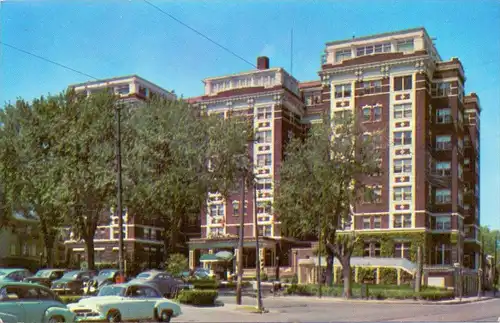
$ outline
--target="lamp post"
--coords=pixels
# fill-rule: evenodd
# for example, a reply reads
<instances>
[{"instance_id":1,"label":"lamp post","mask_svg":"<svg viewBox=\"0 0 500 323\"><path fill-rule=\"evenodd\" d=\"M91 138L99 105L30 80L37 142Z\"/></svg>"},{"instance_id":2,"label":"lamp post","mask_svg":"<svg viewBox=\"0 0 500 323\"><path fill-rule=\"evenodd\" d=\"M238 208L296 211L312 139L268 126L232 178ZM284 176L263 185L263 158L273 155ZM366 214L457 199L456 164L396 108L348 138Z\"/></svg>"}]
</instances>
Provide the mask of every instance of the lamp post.
<instances>
[{"instance_id":1,"label":"lamp post","mask_svg":"<svg viewBox=\"0 0 500 323\"><path fill-rule=\"evenodd\" d=\"M257 306L257 310L262 312L263 308L262 300L261 285L261 273L260 268L261 264L260 251L259 234L257 214L256 207L257 205L256 200L257 198L255 181L252 181L252 185L253 197L252 199L253 209L254 231L256 247L256 272ZM253 164L253 158L252 160L252 166Z\"/></svg>"},{"instance_id":2,"label":"lamp post","mask_svg":"<svg viewBox=\"0 0 500 323\"><path fill-rule=\"evenodd\" d=\"M122 276L124 273L124 262L123 247L124 243L123 238L123 231L122 196L122 174L121 151L121 107L117 106L115 110L116 124L117 135L116 144L116 150L117 184L117 210L116 210L118 218L119 234L119 242L118 259L119 271Z\"/></svg>"},{"instance_id":3,"label":"lamp post","mask_svg":"<svg viewBox=\"0 0 500 323\"><path fill-rule=\"evenodd\" d=\"M244 217L245 193L246 177L244 171L241 178L240 189L240 204L239 215L240 219L239 226L239 235L237 256L237 279L236 302L237 306L242 304L242 298L243 264L243 255L244 233Z\"/></svg>"}]
</instances>

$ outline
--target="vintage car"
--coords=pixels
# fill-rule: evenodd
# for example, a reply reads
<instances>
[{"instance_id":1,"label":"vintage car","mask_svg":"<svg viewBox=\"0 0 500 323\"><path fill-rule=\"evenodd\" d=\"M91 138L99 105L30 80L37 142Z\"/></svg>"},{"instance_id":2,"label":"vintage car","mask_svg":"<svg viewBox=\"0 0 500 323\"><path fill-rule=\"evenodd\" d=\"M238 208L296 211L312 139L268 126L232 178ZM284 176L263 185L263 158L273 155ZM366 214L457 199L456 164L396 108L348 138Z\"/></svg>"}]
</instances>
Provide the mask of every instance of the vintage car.
<instances>
[{"instance_id":1,"label":"vintage car","mask_svg":"<svg viewBox=\"0 0 500 323\"><path fill-rule=\"evenodd\" d=\"M24 280L25 278L33 276L32 275L32 273L25 269L19 268L0 268L0 282L20 282Z\"/></svg>"},{"instance_id":2,"label":"vintage car","mask_svg":"<svg viewBox=\"0 0 500 323\"><path fill-rule=\"evenodd\" d=\"M43 269L38 271L37 271L35 275L30 277L24 278L24 282L37 283L46 286L50 288L52 284L52 282L59 279L64 275L67 270L63 269Z\"/></svg>"},{"instance_id":3,"label":"vintage car","mask_svg":"<svg viewBox=\"0 0 500 323\"><path fill-rule=\"evenodd\" d=\"M172 301L165 299L161 293L155 287L144 284L136 284L130 283L103 286L100 290L98 296L81 299L78 303L69 304L68 308L75 313L77 322L96 322L149 321L170 322L171 318L178 316L182 313L180 305Z\"/></svg>"},{"instance_id":4,"label":"vintage car","mask_svg":"<svg viewBox=\"0 0 500 323\"><path fill-rule=\"evenodd\" d=\"M52 282L51 289L55 292L64 294L68 293L75 294L80 294L84 286L84 283L88 281L93 278L96 274L96 272L92 270L76 270L67 272L59 279Z\"/></svg>"},{"instance_id":5,"label":"vintage car","mask_svg":"<svg viewBox=\"0 0 500 323\"><path fill-rule=\"evenodd\" d=\"M35 284L20 282L0 282L0 322L9 323L19 322L30 323L41 323L75 322L76 315L67 308L58 297L47 287Z\"/></svg>"},{"instance_id":6,"label":"vintage car","mask_svg":"<svg viewBox=\"0 0 500 323\"><path fill-rule=\"evenodd\" d=\"M186 283L180 279L176 279L166 272L155 270L150 271L142 272L129 282L135 283L151 285L161 292L161 295L168 298L174 298L180 290L193 288L192 285Z\"/></svg>"},{"instance_id":7,"label":"vintage car","mask_svg":"<svg viewBox=\"0 0 500 323\"><path fill-rule=\"evenodd\" d=\"M94 277L84 284L84 295L93 295L97 294L100 288L106 285L117 283L117 279L120 273L119 269L104 269L99 272L97 276Z\"/></svg>"}]
</instances>

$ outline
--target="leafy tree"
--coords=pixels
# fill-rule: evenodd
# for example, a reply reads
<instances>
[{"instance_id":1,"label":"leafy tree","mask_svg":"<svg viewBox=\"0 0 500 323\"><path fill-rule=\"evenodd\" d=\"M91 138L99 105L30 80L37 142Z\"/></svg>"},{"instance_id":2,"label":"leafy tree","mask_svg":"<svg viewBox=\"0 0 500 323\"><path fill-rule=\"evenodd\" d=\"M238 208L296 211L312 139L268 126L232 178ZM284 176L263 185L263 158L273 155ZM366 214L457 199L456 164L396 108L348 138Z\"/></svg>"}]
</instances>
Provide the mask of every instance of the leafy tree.
<instances>
[{"instance_id":1,"label":"leafy tree","mask_svg":"<svg viewBox=\"0 0 500 323\"><path fill-rule=\"evenodd\" d=\"M5 149L0 157L0 162L4 179L4 202L8 208L3 208L4 216L8 215L6 211L23 213L27 217L36 217L45 246L48 266L52 266L54 245L63 217L63 211L56 201L56 186L61 177L61 169L55 151L57 136L59 106L57 105L58 97L42 98L34 100L31 104L22 100L18 100L15 105L8 105L0 117L3 128L0 143Z\"/></svg>"},{"instance_id":2,"label":"leafy tree","mask_svg":"<svg viewBox=\"0 0 500 323\"><path fill-rule=\"evenodd\" d=\"M116 161L115 157L116 129L115 111L118 106L117 98L105 91L88 96L78 95L71 90L59 97L58 105L61 107L59 115L59 129L60 137L58 141L57 148L62 177L57 186L57 192L59 202L67 212L71 220L70 225L77 238L83 239L85 246L86 258L89 268L93 269L95 265L94 252L94 238L97 227L104 213L112 204L115 200L116 186Z\"/></svg>"},{"instance_id":3,"label":"leafy tree","mask_svg":"<svg viewBox=\"0 0 500 323\"><path fill-rule=\"evenodd\" d=\"M322 124L314 125L304 140L294 138L286 148L286 155L280 173L280 181L274 207L288 235L302 237L314 234L321 237L322 248L321 253L327 255L327 283L332 284L334 256L338 259L343 269L345 298L351 296L350 258L356 241L355 234L337 234L338 230L346 229L345 225L350 223L354 205L365 195L364 177L379 171L375 142L368 137L364 136L358 124L350 117L336 119L333 124L326 117Z\"/></svg>"},{"instance_id":4,"label":"leafy tree","mask_svg":"<svg viewBox=\"0 0 500 323\"><path fill-rule=\"evenodd\" d=\"M171 254L168 259L166 267L167 272L174 276L178 276L189 268L188 260L186 256L182 254L177 253L175 254Z\"/></svg>"},{"instance_id":5,"label":"leafy tree","mask_svg":"<svg viewBox=\"0 0 500 323\"><path fill-rule=\"evenodd\" d=\"M481 226L480 231L481 236L484 241L484 254L494 256L495 252L495 244L498 236L499 240L500 238L500 231L498 230L491 229L487 226Z\"/></svg>"}]
</instances>

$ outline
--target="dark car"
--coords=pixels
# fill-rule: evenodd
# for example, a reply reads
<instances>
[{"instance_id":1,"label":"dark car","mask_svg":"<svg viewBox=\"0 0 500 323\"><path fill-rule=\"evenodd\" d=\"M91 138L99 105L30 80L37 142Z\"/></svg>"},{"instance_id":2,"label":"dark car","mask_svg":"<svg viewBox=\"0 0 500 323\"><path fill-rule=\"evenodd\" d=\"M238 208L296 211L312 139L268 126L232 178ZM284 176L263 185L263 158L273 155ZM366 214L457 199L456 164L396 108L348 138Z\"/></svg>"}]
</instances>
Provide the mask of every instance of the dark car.
<instances>
[{"instance_id":1,"label":"dark car","mask_svg":"<svg viewBox=\"0 0 500 323\"><path fill-rule=\"evenodd\" d=\"M52 282L51 289L58 293L64 293L81 294L84 284L94 277L96 276L96 272L92 270L75 270L66 272L61 278Z\"/></svg>"},{"instance_id":2,"label":"dark car","mask_svg":"<svg viewBox=\"0 0 500 323\"><path fill-rule=\"evenodd\" d=\"M119 269L102 269L98 275L94 277L85 284L84 285L84 289L85 294L90 295L96 294L101 287L112 284L115 284L120 273Z\"/></svg>"},{"instance_id":3,"label":"dark car","mask_svg":"<svg viewBox=\"0 0 500 323\"><path fill-rule=\"evenodd\" d=\"M33 275L32 273L25 269L19 268L0 268L0 281L15 282L22 282L24 279Z\"/></svg>"},{"instance_id":4,"label":"dark car","mask_svg":"<svg viewBox=\"0 0 500 323\"><path fill-rule=\"evenodd\" d=\"M175 297L180 290L193 288L192 285L186 284L181 280L173 277L167 273L161 271L151 270L153 271L148 271L138 274L134 279L129 282L132 284L147 284L153 286L161 292L164 297L171 298Z\"/></svg>"},{"instance_id":5,"label":"dark car","mask_svg":"<svg viewBox=\"0 0 500 323\"><path fill-rule=\"evenodd\" d=\"M24 282L35 283L37 283L46 286L50 288L52 284L52 282L61 278L67 270L63 269L43 269L38 271L37 271L35 275L30 277L24 278Z\"/></svg>"}]
</instances>

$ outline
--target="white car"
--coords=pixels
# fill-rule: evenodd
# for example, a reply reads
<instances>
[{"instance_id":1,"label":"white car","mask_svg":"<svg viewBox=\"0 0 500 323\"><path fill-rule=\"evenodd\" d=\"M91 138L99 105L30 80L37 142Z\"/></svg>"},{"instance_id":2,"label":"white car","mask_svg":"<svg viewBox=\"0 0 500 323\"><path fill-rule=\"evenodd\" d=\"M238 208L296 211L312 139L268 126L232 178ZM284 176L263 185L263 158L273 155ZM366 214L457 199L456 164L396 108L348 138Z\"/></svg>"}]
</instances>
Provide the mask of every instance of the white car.
<instances>
[{"instance_id":1,"label":"white car","mask_svg":"<svg viewBox=\"0 0 500 323\"><path fill-rule=\"evenodd\" d=\"M163 297L159 291L152 286L141 284L127 283L123 284L110 285L102 287L96 297L91 297L82 299L77 303L69 304L68 307L76 316L76 322L103 322L143 321L170 322L172 317L176 317L182 314L181 309L179 304Z\"/></svg>"}]
</instances>

